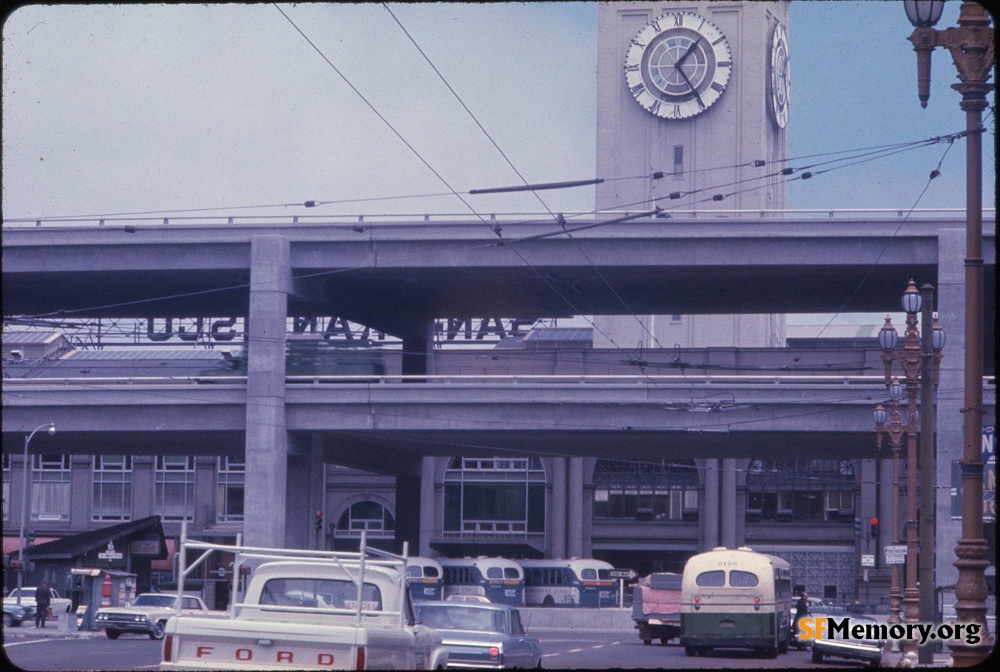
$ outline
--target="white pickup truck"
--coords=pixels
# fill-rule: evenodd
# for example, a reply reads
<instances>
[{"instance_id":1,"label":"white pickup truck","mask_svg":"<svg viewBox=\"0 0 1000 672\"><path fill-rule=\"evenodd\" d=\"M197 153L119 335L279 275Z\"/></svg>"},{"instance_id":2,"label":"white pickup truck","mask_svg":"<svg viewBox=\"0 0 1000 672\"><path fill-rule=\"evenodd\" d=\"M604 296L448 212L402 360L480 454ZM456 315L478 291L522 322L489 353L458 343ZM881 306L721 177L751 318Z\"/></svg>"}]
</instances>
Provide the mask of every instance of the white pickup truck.
<instances>
[{"instance_id":1,"label":"white pickup truck","mask_svg":"<svg viewBox=\"0 0 1000 672\"><path fill-rule=\"evenodd\" d=\"M216 550L235 554L234 571L238 575L240 565L247 560L261 562L253 572L242 600L235 593L226 618L181 614L170 617L166 626L160 670L220 670L445 669L449 657L438 632L416 622L405 581L405 557L367 548L363 537L360 553L227 546L187 540L183 531L180 558L190 549L204 552L191 568L181 568L178 590L183 591L183 577Z\"/></svg>"},{"instance_id":2,"label":"white pickup truck","mask_svg":"<svg viewBox=\"0 0 1000 672\"><path fill-rule=\"evenodd\" d=\"M36 587L23 587L11 591L8 596L2 600L5 605L17 603L18 593L21 597L21 604L35 608L35 595ZM50 608L54 617L61 613L67 613L71 611L71 600L60 596L57 590L50 588L51 594Z\"/></svg>"}]
</instances>

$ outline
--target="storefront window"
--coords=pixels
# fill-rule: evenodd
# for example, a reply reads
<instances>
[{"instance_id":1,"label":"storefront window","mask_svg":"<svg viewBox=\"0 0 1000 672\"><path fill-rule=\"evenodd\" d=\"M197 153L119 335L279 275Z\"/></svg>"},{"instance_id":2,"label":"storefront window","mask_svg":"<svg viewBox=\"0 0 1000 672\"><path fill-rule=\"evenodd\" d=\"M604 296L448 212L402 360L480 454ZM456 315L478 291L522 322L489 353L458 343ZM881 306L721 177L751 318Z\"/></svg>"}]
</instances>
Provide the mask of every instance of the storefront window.
<instances>
[{"instance_id":1,"label":"storefront window","mask_svg":"<svg viewBox=\"0 0 1000 672\"><path fill-rule=\"evenodd\" d=\"M664 520L697 520L698 494L698 478L695 463L691 460L661 460L639 461L599 460L595 466L594 479L594 519Z\"/></svg>"}]
</instances>

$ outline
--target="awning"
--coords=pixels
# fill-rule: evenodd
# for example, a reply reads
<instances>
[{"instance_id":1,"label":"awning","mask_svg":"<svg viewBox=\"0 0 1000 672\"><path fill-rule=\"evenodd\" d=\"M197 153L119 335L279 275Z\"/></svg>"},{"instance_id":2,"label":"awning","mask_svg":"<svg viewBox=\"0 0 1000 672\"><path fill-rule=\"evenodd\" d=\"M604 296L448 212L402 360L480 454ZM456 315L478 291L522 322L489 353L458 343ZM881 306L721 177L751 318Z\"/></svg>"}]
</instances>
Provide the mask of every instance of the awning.
<instances>
[{"instance_id":1,"label":"awning","mask_svg":"<svg viewBox=\"0 0 1000 672\"><path fill-rule=\"evenodd\" d=\"M107 546L108 542L145 533L158 537L160 549L158 555L163 558L166 554L166 545L164 541L161 521L159 516L151 516L139 520L122 523L65 537L34 546L26 551L26 557L32 561L49 560L69 560Z\"/></svg>"}]
</instances>

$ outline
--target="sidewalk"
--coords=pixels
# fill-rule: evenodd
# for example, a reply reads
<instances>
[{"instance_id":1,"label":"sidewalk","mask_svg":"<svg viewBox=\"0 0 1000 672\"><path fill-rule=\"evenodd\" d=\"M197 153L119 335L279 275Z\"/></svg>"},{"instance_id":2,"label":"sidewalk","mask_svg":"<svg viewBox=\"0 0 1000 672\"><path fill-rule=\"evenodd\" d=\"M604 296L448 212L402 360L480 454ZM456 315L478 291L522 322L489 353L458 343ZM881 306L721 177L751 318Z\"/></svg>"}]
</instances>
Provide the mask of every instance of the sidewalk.
<instances>
[{"instance_id":1,"label":"sidewalk","mask_svg":"<svg viewBox=\"0 0 1000 672\"><path fill-rule=\"evenodd\" d=\"M64 637L78 637L83 638L105 636L102 630L92 631L73 629L68 624L67 619L50 619L44 628L36 628L33 622L25 622L18 626L4 627L3 632L4 639L31 637L57 638Z\"/></svg>"},{"instance_id":2,"label":"sidewalk","mask_svg":"<svg viewBox=\"0 0 1000 672\"><path fill-rule=\"evenodd\" d=\"M916 658L906 659L902 651L894 652L887 650L882 659L882 666L886 668L937 668L941 667L948 668L955 667L950 652L946 647L942 652L934 654L932 663L924 664L919 663Z\"/></svg>"}]
</instances>

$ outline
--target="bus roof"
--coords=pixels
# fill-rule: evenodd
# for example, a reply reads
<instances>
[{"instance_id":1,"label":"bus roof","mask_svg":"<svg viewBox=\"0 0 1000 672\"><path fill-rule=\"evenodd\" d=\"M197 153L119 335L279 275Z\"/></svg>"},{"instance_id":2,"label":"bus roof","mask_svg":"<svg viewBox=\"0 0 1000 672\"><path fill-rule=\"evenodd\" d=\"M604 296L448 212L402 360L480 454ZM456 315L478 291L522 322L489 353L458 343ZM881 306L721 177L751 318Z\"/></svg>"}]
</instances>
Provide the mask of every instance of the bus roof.
<instances>
[{"instance_id":1,"label":"bus roof","mask_svg":"<svg viewBox=\"0 0 1000 672\"><path fill-rule=\"evenodd\" d=\"M728 549L724 547L718 547L712 550L691 557L685 566L684 574L696 571L701 571L709 567L717 567L720 561L729 561L738 562L743 568L768 566L776 568L788 570L790 566L787 561L779 557L754 551L748 547L740 547L736 549Z\"/></svg>"}]
</instances>

